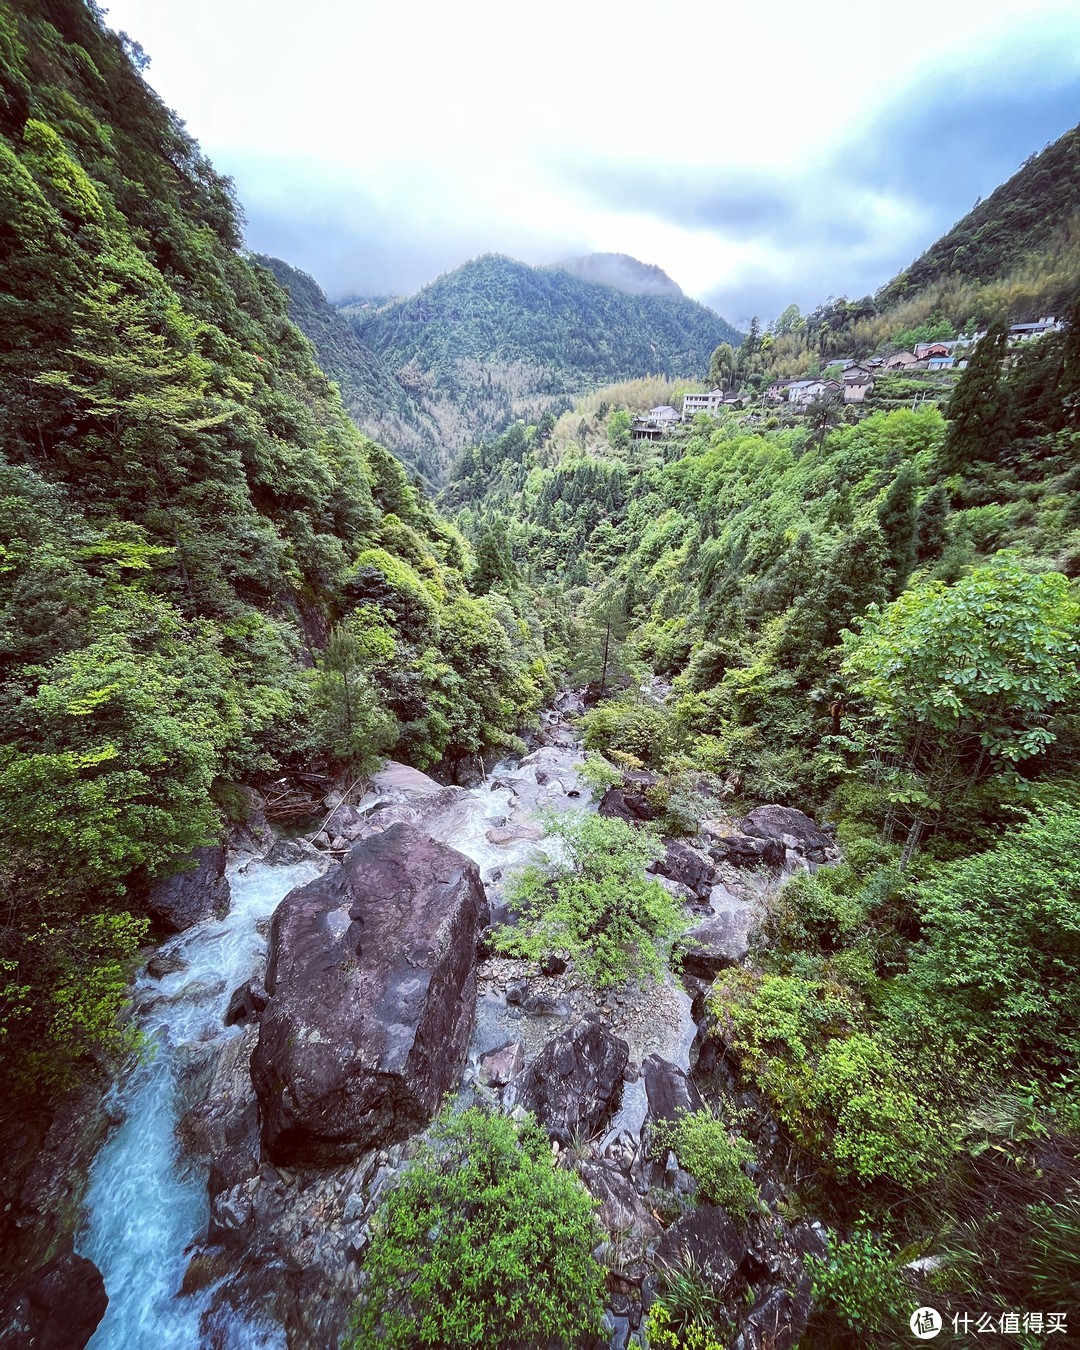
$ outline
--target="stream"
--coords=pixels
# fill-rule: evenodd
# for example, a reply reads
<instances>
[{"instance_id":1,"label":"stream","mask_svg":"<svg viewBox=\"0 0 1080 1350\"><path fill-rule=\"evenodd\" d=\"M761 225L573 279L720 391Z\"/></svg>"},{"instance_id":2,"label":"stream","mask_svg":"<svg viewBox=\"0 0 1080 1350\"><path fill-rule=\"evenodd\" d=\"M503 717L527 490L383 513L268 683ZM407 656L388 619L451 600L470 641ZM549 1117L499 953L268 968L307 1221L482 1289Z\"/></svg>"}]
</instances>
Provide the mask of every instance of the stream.
<instances>
[{"instance_id":1,"label":"stream","mask_svg":"<svg viewBox=\"0 0 1080 1350\"><path fill-rule=\"evenodd\" d=\"M181 1289L192 1245L205 1233L209 1213L206 1164L185 1157L176 1138L177 1122L204 1090L220 1048L241 1030L222 1025L231 992L263 967L268 918L287 893L319 875L320 860L275 865L243 854L230 862L231 909L225 919L205 921L171 939L154 953L158 970L164 956L182 968L154 977L144 967L134 985L134 1012L148 1052L113 1089L108 1106L116 1125L91 1166L84 1227L76 1246L101 1269L109 1299L108 1310L89 1344L92 1350L187 1350L207 1343L204 1318L213 1290L183 1295ZM534 827L540 811L575 812L593 809L588 788L576 775L583 757L558 714L548 714L555 741L517 761L499 763L482 786L457 792L451 801L423 819L424 830L473 859L494 896L501 871L521 864L543 847L532 837L506 838L517 827ZM630 1041L633 1059L655 1052L686 1066L694 1029L687 993L671 979L655 993L655 1008L643 1008L628 1027L613 1026ZM567 1024L556 1017L528 1018L509 1008L482 970L467 1077L483 1052L512 1038L524 1040L527 1062ZM285 1344L282 1328L256 1324L234 1315L212 1341L231 1350L265 1350ZM646 1107L641 1083L627 1090L615 1125L636 1131ZM366 811L396 798L370 794L359 806Z\"/></svg>"}]
</instances>

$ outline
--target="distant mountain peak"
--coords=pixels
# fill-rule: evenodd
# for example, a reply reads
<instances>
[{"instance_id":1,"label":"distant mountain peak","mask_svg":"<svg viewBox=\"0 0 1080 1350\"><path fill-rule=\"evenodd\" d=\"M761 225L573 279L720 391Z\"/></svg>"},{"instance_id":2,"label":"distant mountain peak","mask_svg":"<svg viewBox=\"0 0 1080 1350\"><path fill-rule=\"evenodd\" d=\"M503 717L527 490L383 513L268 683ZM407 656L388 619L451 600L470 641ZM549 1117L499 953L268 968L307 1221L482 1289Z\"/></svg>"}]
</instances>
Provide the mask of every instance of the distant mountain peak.
<instances>
[{"instance_id":1,"label":"distant mountain peak","mask_svg":"<svg viewBox=\"0 0 1080 1350\"><path fill-rule=\"evenodd\" d=\"M654 295L684 298L683 290L658 266L644 263L627 254L602 252L564 260L549 265L554 269L567 272L585 281L607 285L631 295Z\"/></svg>"}]
</instances>

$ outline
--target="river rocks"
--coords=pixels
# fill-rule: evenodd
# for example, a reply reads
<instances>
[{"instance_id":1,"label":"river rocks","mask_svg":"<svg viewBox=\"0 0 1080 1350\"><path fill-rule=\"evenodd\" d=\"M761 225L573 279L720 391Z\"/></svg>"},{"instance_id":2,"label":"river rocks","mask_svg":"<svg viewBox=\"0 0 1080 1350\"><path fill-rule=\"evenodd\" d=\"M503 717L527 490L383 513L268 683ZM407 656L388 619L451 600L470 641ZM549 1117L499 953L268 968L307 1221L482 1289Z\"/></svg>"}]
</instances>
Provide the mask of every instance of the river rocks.
<instances>
[{"instance_id":1,"label":"river rocks","mask_svg":"<svg viewBox=\"0 0 1080 1350\"><path fill-rule=\"evenodd\" d=\"M369 788L384 801L395 803L408 803L424 797L445 793L445 787L417 769L390 760L370 780Z\"/></svg>"},{"instance_id":2,"label":"river rocks","mask_svg":"<svg viewBox=\"0 0 1080 1350\"><path fill-rule=\"evenodd\" d=\"M146 968L147 974L155 980L159 980L170 974L186 970L189 963L176 951L159 951L148 960Z\"/></svg>"},{"instance_id":3,"label":"river rocks","mask_svg":"<svg viewBox=\"0 0 1080 1350\"><path fill-rule=\"evenodd\" d=\"M479 1077L482 1082L490 1086L499 1087L506 1085L521 1072L524 1066L524 1047L520 1041L511 1041L481 1056L479 1067Z\"/></svg>"},{"instance_id":4,"label":"river rocks","mask_svg":"<svg viewBox=\"0 0 1080 1350\"><path fill-rule=\"evenodd\" d=\"M598 809L600 815L622 819L632 823L637 823L655 820L657 813L644 796L644 792L625 787L611 787L604 794L600 802Z\"/></svg>"},{"instance_id":5,"label":"river rocks","mask_svg":"<svg viewBox=\"0 0 1080 1350\"><path fill-rule=\"evenodd\" d=\"M108 1302L102 1275L93 1262L73 1251L55 1258L33 1275L0 1319L0 1345L32 1347L36 1350L82 1350L93 1335L107 1308Z\"/></svg>"},{"instance_id":6,"label":"river rocks","mask_svg":"<svg viewBox=\"0 0 1080 1350\"><path fill-rule=\"evenodd\" d=\"M641 1064L648 1104L648 1122L653 1123L663 1120L674 1124L680 1116L702 1109L702 1101L697 1089L684 1072L675 1065L655 1055L651 1055Z\"/></svg>"},{"instance_id":7,"label":"river rocks","mask_svg":"<svg viewBox=\"0 0 1080 1350\"><path fill-rule=\"evenodd\" d=\"M699 900L708 901L715 879L715 870L711 860L703 856L683 841L676 840L669 842L664 856L651 866L650 870L680 885Z\"/></svg>"},{"instance_id":8,"label":"river rocks","mask_svg":"<svg viewBox=\"0 0 1080 1350\"><path fill-rule=\"evenodd\" d=\"M747 835L729 830L726 826L707 823L703 827L703 833L709 840L709 851L714 860L728 863L736 867L752 867L762 865L782 867L786 859L786 848L781 840Z\"/></svg>"},{"instance_id":9,"label":"river rocks","mask_svg":"<svg viewBox=\"0 0 1080 1350\"><path fill-rule=\"evenodd\" d=\"M464 1061L474 1009L476 944L488 913L476 864L408 825L397 825L354 846L339 868L288 895L273 915L266 983L271 999L261 1018L259 1042L252 1058L252 1076L261 1106L263 1147L275 1162L320 1167L344 1163L372 1147L407 1136L431 1118L444 1092L456 1085Z\"/></svg>"},{"instance_id":10,"label":"river rocks","mask_svg":"<svg viewBox=\"0 0 1080 1350\"><path fill-rule=\"evenodd\" d=\"M525 1013L531 1015L549 1017L569 1017L572 1011L570 1004L564 999L549 991L537 991L531 993L523 999L522 1006Z\"/></svg>"},{"instance_id":11,"label":"river rocks","mask_svg":"<svg viewBox=\"0 0 1080 1350\"><path fill-rule=\"evenodd\" d=\"M748 954L751 934L760 916L760 910L753 900L734 895L720 884L711 891L712 913L685 934L686 949L682 966L686 973L710 981L724 968L741 963Z\"/></svg>"},{"instance_id":12,"label":"river rocks","mask_svg":"<svg viewBox=\"0 0 1080 1350\"><path fill-rule=\"evenodd\" d=\"M636 1260L643 1256L645 1244L662 1233L660 1226L635 1189L630 1179L619 1169L603 1162L586 1160L579 1164L578 1171L587 1188L600 1205L599 1220L608 1233L619 1235L621 1242L632 1241L634 1250L622 1254Z\"/></svg>"},{"instance_id":13,"label":"river rocks","mask_svg":"<svg viewBox=\"0 0 1080 1350\"><path fill-rule=\"evenodd\" d=\"M194 850L188 860L193 865L171 876L157 879L151 886L145 905L146 911L155 924L169 932L180 932L208 918L222 918L228 912L230 900L229 884L225 878L225 850L220 844Z\"/></svg>"},{"instance_id":14,"label":"river rocks","mask_svg":"<svg viewBox=\"0 0 1080 1350\"><path fill-rule=\"evenodd\" d=\"M256 1020L268 1003L269 995L263 986L255 979L246 982L233 991L223 1020L225 1027Z\"/></svg>"},{"instance_id":15,"label":"river rocks","mask_svg":"<svg viewBox=\"0 0 1080 1350\"><path fill-rule=\"evenodd\" d=\"M544 975L550 977L555 977L565 973L568 965L567 960L560 956L553 954L547 954L540 960L540 968Z\"/></svg>"},{"instance_id":16,"label":"river rocks","mask_svg":"<svg viewBox=\"0 0 1080 1350\"><path fill-rule=\"evenodd\" d=\"M833 841L812 818L798 809L776 805L766 805L752 809L740 823L740 829L747 835L777 842L815 863L825 863L834 849Z\"/></svg>"},{"instance_id":17,"label":"river rocks","mask_svg":"<svg viewBox=\"0 0 1080 1350\"><path fill-rule=\"evenodd\" d=\"M683 1215L666 1231L655 1248L654 1259L660 1268L679 1269L692 1264L716 1298L725 1299L730 1296L748 1251L746 1243L727 1211L717 1205L703 1204Z\"/></svg>"},{"instance_id":18,"label":"river rocks","mask_svg":"<svg viewBox=\"0 0 1080 1350\"><path fill-rule=\"evenodd\" d=\"M518 1082L517 1102L525 1109L534 1112L554 1140L565 1146L576 1136L589 1138L597 1132L610 1112L629 1056L628 1043L606 1031L599 1017L594 1014L583 1019L547 1045Z\"/></svg>"},{"instance_id":19,"label":"river rocks","mask_svg":"<svg viewBox=\"0 0 1080 1350\"><path fill-rule=\"evenodd\" d=\"M538 826L520 824L491 827L486 832L486 838L491 844L502 845L524 840L539 840L542 836L542 831Z\"/></svg>"}]
</instances>

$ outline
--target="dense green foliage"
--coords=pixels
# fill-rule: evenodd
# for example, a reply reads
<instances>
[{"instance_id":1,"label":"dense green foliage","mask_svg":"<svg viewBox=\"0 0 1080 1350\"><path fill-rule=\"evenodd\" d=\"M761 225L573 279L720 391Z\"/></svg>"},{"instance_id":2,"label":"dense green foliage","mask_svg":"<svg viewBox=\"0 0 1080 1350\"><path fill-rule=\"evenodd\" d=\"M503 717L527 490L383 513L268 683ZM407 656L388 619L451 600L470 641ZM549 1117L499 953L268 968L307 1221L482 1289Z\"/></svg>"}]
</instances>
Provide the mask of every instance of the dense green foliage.
<instances>
[{"instance_id":1,"label":"dense green foliage","mask_svg":"<svg viewBox=\"0 0 1080 1350\"><path fill-rule=\"evenodd\" d=\"M430 417L424 414L374 351L361 342L349 322L327 299L315 281L305 273L276 258L260 256L255 260L270 270L289 296L289 317L313 345L319 367L337 383L345 410L362 431L389 447L402 462L430 485L442 482L448 467L446 453L440 446L439 431Z\"/></svg>"},{"instance_id":2,"label":"dense green foliage","mask_svg":"<svg viewBox=\"0 0 1080 1350\"><path fill-rule=\"evenodd\" d=\"M599 1237L590 1197L575 1175L556 1168L546 1133L529 1118L520 1127L508 1118L474 1109L441 1116L375 1217L371 1244L364 1261L365 1290L343 1344L355 1350L370 1347L500 1347L510 1350L578 1346L598 1332L604 1273L591 1252Z\"/></svg>"},{"instance_id":3,"label":"dense green foliage","mask_svg":"<svg viewBox=\"0 0 1080 1350\"><path fill-rule=\"evenodd\" d=\"M558 843L548 863L530 863L512 878L507 888L507 901L521 913L520 921L496 934L497 945L504 953L536 959L547 953L563 954L598 988L624 984L633 976L642 981L659 978L668 964L673 943L685 925L678 903L658 881L644 875L644 867L662 854L663 846L645 831L635 829L622 820L589 814L549 820L547 833Z\"/></svg>"},{"instance_id":4,"label":"dense green foliage","mask_svg":"<svg viewBox=\"0 0 1080 1350\"><path fill-rule=\"evenodd\" d=\"M457 449L505 429L514 418L534 421L550 408L561 411L567 396L616 380L647 375L704 375L712 350L722 341L738 344L741 335L711 310L680 295L633 294L581 278L558 268L535 268L502 256L485 255L436 280L409 299L394 301L380 309L347 307L344 311L362 342L376 352L419 405L437 421L445 443Z\"/></svg>"},{"instance_id":5,"label":"dense green foliage","mask_svg":"<svg viewBox=\"0 0 1080 1350\"><path fill-rule=\"evenodd\" d=\"M753 1147L747 1140L732 1132L724 1120L705 1109L681 1115L676 1122L659 1121L651 1128L650 1149L660 1153L668 1149L673 1150L680 1165L694 1177L703 1199L737 1214L756 1209L760 1203L753 1182L743 1169L755 1160Z\"/></svg>"},{"instance_id":6,"label":"dense green foliage","mask_svg":"<svg viewBox=\"0 0 1080 1350\"><path fill-rule=\"evenodd\" d=\"M363 770L385 749L425 765L505 743L551 688L538 623L503 595L471 596L467 545L414 488L397 460L358 433L286 312L286 299L268 272L243 255L231 190L139 76L125 39L106 33L95 9L77 0L0 4L6 98L0 123L0 315L0 828L5 838L0 954L7 988L0 1015L7 1068L26 1081L63 1083L82 1054L107 1041L141 929L127 917L152 877L174 870L190 848L215 839L228 786L309 762Z\"/></svg>"}]
</instances>

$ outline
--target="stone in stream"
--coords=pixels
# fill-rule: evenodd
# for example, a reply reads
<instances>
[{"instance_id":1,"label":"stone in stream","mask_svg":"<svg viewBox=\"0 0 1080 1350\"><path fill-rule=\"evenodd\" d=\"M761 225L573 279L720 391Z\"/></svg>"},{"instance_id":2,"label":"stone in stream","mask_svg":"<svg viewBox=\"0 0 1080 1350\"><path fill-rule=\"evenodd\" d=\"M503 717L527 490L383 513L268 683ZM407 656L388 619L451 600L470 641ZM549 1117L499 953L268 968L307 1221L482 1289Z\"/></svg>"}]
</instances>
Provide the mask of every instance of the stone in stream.
<instances>
[{"instance_id":1,"label":"stone in stream","mask_svg":"<svg viewBox=\"0 0 1080 1350\"><path fill-rule=\"evenodd\" d=\"M782 867L786 860L786 848L781 840L746 835L733 831L721 824L707 822L702 825L702 833L709 841L709 852L716 861L725 861L736 867L752 867L760 865Z\"/></svg>"},{"instance_id":2,"label":"stone in stream","mask_svg":"<svg viewBox=\"0 0 1080 1350\"><path fill-rule=\"evenodd\" d=\"M685 973L707 980L714 978L723 969L741 963L748 954L751 934L760 916L760 910L753 900L736 896L720 884L711 891L712 912L685 934L686 950L682 961Z\"/></svg>"},{"instance_id":3,"label":"stone in stream","mask_svg":"<svg viewBox=\"0 0 1080 1350\"><path fill-rule=\"evenodd\" d=\"M270 1000L260 1020L259 1040L250 1066L260 1105L263 1145L272 1161L306 1167L329 1167L354 1159L365 1150L403 1138L421 1128L435 1112L443 1094L457 1084L464 1064L475 1004L477 938L489 915L476 863L407 824L398 824L353 846L339 867L285 897L273 916L266 979Z\"/></svg>"},{"instance_id":4,"label":"stone in stream","mask_svg":"<svg viewBox=\"0 0 1080 1350\"><path fill-rule=\"evenodd\" d=\"M170 974L186 970L189 964L178 952L170 952L162 951L157 953L148 960L146 968L148 975L155 980L159 980Z\"/></svg>"},{"instance_id":5,"label":"stone in stream","mask_svg":"<svg viewBox=\"0 0 1080 1350\"><path fill-rule=\"evenodd\" d=\"M708 900L715 881L715 870L711 859L702 855L681 840L669 841L664 856L647 869L681 885L700 900Z\"/></svg>"},{"instance_id":6,"label":"stone in stream","mask_svg":"<svg viewBox=\"0 0 1080 1350\"><path fill-rule=\"evenodd\" d=\"M523 824L513 824L489 828L486 832L487 841L496 845L503 845L523 840L532 841L539 840L542 836L542 831L538 826Z\"/></svg>"},{"instance_id":7,"label":"stone in stream","mask_svg":"<svg viewBox=\"0 0 1080 1350\"><path fill-rule=\"evenodd\" d=\"M32 1347L36 1350L84 1350L109 1306L102 1274L91 1260L72 1252L58 1256L34 1274L0 1316L0 1345Z\"/></svg>"},{"instance_id":8,"label":"stone in stream","mask_svg":"<svg viewBox=\"0 0 1080 1350\"><path fill-rule=\"evenodd\" d=\"M570 1144L574 1136L592 1138L612 1111L629 1055L627 1042L609 1033L596 1014L591 1014L548 1043L518 1082L517 1102L526 1110L534 1113L553 1139L565 1146Z\"/></svg>"},{"instance_id":9,"label":"stone in stream","mask_svg":"<svg viewBox=\"0 0 1080 1350\"><path fill-rule=\"evenodd\" d=\"M194 850L186 860L191 866L170 876L157 879L151 885L145 904L148 915L157 926L170 932L179 932L209 918L223 918L228 911L230 902L230 888L225 876L225 850L220 844Z\"/></svg>"},{"instance_id":10,"label":"stone in stream","mask_svg":"<svg viewBox=\"0 0 1080 1350\"><path fill-rule=\"evenodd\" d=\"M256 1020L266 1007L269 997L264 987L254 978L235 988L232 994L223 1021L226 1027Z\"/></svg>"},{"instance_id":11,"label":"stone in stream","mask_svg":"<svg viewBox=\"0 0 1080 1350\"><path fill-rule=\"evenodd\" d=\"M648 1102L647 1124L663 1120L674 1124L681 1115L701 1110L702 1100L697 1089L684 1072L675 1065L655 1054L649 1056L643 1061L642 1070Z\"/></svg>"},{"instance_id":12,"label":"stone in stream","mask_svg":"<svg viewBox=\"0 0 1080 1350\"><path fill-rule=\"evenodd\" d=\"M482 1082L490 1086L503 1087L519 1074L524 1066L524 1047L520 1041L509 1041L503 1045L486 1053L481 1057L479 1065L479 1077Z\"/></svg>"}]
</instances>

